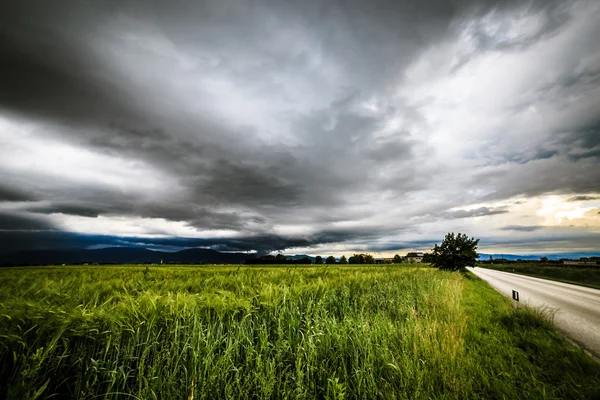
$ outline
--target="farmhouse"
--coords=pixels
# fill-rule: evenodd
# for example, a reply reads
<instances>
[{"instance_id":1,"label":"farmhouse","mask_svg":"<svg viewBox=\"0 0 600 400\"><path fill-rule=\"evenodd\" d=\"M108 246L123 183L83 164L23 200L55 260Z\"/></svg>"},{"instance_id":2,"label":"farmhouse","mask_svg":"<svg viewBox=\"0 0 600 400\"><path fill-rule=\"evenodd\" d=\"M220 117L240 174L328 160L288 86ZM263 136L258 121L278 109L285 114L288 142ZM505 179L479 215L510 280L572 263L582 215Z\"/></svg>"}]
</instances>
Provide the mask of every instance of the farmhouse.
<instances>
[{"instance_id":1,"label":"farmhouse","mask_svg":"<svg viewBox=\"0 0 600 400\"><path fill-rule=\"evenodd\" d=\"M420 252L411 252L406 255L406 257L404 257L404 261L408 263L421 263L423 260L424 253Z\"/></svg>"}]
</instances>

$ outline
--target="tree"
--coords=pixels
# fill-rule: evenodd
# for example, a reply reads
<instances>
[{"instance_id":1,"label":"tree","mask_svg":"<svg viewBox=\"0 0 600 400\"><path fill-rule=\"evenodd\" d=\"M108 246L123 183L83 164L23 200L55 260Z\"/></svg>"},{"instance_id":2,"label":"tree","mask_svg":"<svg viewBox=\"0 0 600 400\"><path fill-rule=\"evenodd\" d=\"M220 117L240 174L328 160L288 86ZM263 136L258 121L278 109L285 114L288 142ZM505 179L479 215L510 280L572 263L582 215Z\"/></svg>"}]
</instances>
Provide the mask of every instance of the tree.
<instances>
[{"instance_id":1,"label":"tree","mask_svg":"<svg viewBox=\"0 0 600 400\"><path fill-rule=\"evenodd\" d=\"M276 255L275 259L278 261L285 261L286 259L286 257L280 253Z\"/></svg>"},{"instance_id":2,"label":"tree","mask_svg":"<svg viewBox=\"0 0 600 400\"><path fill-rule=\"evenodd\" d=\"M335 264L336 262L336 261L335 257L331 256L328 256L326 260L326 264Z\"/></svg>"},{"instance_id":3,"label":"tree","mask_svg":"<svg viewBox=\"0 0 600 400\"><path fill-rule=\"evenodd\" d=\"M348 262L345 256L346 255L342 255L339 261L339 264L347 264Z\"/></svg>"},{"instance_id":4,"label":"tree","mask_svg":"<svg viewBox=\"0 0 600 400\"><path fill-rule=\"evenodd\" d=\"M402 257L400 255L396 254L393 258L393 262L397 264L403 263L402 262Z\"/></svg>"},{"instance_id":5,"label":"tree","mask_svg":"<svg viewBox=\"0 0 600 400\"><path fill-rule=\"evenodd\" d=\"M424 253L422 261L424 263L432 263L433 261L433 257L431 253Z\"/></svg>"},{"instance_id":6,"label":"tree","mask_svg":"<svg viewBox=\"0 0 600 400\"><path fill-rule=\"evenodd\" d=\"M474 265L478 256L476 250L480 239L468 238L466 234L458 233L455 237L454 233L448 233L445 237L440 246L436 244L433 250L432 257L432 265L442 270L457 271L464 270L467 266Z\"/></svg>"},{"instance_id":7,"label":"tree","mask_svg":"<svg viewBox=\"0 0 600 400\"><path fill-rule=\"evenodd\" d=\"M315 260L315 264L322 264L323 262L323 260L321 256L316 256Z\"/></svg>"},{"instance_id":8,"label":"tree","mask_svg":"<svg viewBox=\"0 0 600 400\"><path fill-rule=\"evenodd\" d=\"M349 258L349 264L375 264L375 260L373 256L369 254L355 254Z\"/></svg>"},{"instance_id":9,"label":"tree","mask_svg":"<svg viewBox=\"0 0 600 400\"><path fill-rule=\"evenodd\" d=\"M548 258L544 256L545 257L541 257L540 260L541 263L546 263L548 262Z\"/></svg>"},{"instance_id":10,"label":"tree","mask_svg":"<svg viewBox=\"0 0 600 400\"><path fill-rule=\"evenodd\" d=\"M357 254L353 254L355 255L350 256L349 260L349 264L360 264L360 256Z\"/></svg>"}]
</instances>

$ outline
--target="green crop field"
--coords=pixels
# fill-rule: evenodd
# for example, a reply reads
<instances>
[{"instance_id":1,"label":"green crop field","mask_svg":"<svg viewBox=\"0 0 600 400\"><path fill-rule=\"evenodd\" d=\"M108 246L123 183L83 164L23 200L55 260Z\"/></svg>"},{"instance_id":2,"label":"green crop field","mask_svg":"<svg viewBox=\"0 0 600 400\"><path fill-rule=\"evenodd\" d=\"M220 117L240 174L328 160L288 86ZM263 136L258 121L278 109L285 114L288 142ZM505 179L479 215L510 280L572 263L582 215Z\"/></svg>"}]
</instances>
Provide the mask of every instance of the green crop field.
<instances>
[{"instance_id":1,"label":"green crop field","mask_svg":"<svg viewBox=\"0 0 600 400\"><path fill-rule=\"evenodd\" d=\"M439 398L480 399L593 398L600 395L600 364L558 335L547 318L539 311L517 308L475 276L438 271L430 268L392 265L388 266L250 267L150 267L147 273L142 266L5 268L0 271L0 398L15 399L77 398L82 399L214 399L221 398L264 399L292 398L299 399L432 399Z\"/></svg>"},{"instance_id":2,"label":"green crop field","mask_svg":"<svg viewBox=\"0 0 600 400\"><path fill-rule=\"evenodd\" d=\"M501 264L479 265L483 267L506 272L512 272L530 276L577 284L594 288L600 289L600 266L578 266L556 265L550 265L527 263L516 263L514 264Z\"/></svg>"}]
</instances>

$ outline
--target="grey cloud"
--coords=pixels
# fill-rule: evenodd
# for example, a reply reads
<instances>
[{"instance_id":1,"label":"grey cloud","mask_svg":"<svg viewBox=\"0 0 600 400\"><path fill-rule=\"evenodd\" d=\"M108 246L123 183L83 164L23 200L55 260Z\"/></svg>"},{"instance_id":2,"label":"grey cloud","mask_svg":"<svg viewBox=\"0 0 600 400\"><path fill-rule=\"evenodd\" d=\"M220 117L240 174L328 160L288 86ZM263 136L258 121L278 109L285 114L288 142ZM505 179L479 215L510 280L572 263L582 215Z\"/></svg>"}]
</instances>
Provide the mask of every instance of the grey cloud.
<instances>
[{"instance_id":1,"label":"grey cloud","mask_svg":"<svg viewBox=\"0 0 600 400\"><path fill-rule=\"evenodd\" d=\"M123 242L129 242L142 243L165 246L184 247L209 247L223 251L248 251L255 250L261 253L277 250L282 250L297 247L306 247L319 244L336 243L355 239L368 240L368 238L374 238L380 235L377 229L368 227L365 229L345 229L325 230L314 234L304 235L280 235L269 233L253 234L244 236L216 238L212 239L192 238L122 238Z\"/></svg>"},{"instance_id":2,"label":"grey cloud","mask_svg":"<svg viewBox=\"0 0 600 400\"><path fill-rule=\"evenodd\" d=\"M577 128L574 133L574 138L576 142L581 143L582 148L594 148L600 145L600 117L596 115L597 120L583 126Z\"/></svg>"},{"instance_id":3,"label":"grey cloud","mask_svg":"<svg viewBox=\"0 0 600 400\"><path fill-rule=\"evenodd\" d=\"M77 204L60 203L62 204L34 205L30 206L26 208L27 211L35 213L46 214L62 214L96 218L102 211L102 210Z\"/></svg>"},{"instance_id":4,"label":"grey cloud","mask_svg":"<svg viewBox=\"0 0 600 400\"><path fill-rule=\"evenodd\" d=\"M493 208L485 207L481 207L476 209L471 210L467 210L447 211L439 215L444 219L450 219L467 218L494 215L507 213L509 212L506 208L502 207Z\"/></svg>"},{"instance_id":5,"label":"grey cloud","mask_svg":"<svg viewBox=\"0 0 600 400\"><path fill-rule=\"evenodd\" d=\"M410 194L432 189L431 176L445 173L431 168L426 160L428 142L418 134L427 130L428 119L421 107L391 99L399 78L424 48L444 40L454 22L522 6L518 1L453 1L413 2L380 0L368 3L360 1L242 2L215 1L170 3L146 2L91 3L62 1L32 5L17 3L1 5L0 48L0 112L47 124L40 134L128 161L147 163L178 182L164 182L156 192L170 192L175 183L183 188L168 199L142 198L123 190L105 188L93 181L85 184L51 182L37 189L35 198L0 188L0 198L8 202L42 200L24 209L36 214L64 214L87 217L120 215L181 221L199 229L232 229L240 232L239 237L144 242L150 245L196 245L241 250L258 249L262 251L349 241L365 246L383 236L398 232L401 222L358 229L330 229L331 223L366 218L379 214L366 203L362 210L345 211L358 197L380 198L384 192L399 203ZM492 197L559 191L582 193L598 189L598 174L588 168L596 158L597 126L591 116L578 125L567 127L575 132L562 143L550 143L542 149L509 155L509 162L526 164L525 170L500 170L486 176L483 184L498 190ZM186 95L198 77L228 83L259 100L267 100L283 123L270 129L242 121L236 114L243 114L242 106L232 105L233 115L222 116L210 108L215 99L209 90ZM547 20L535 35L498 44L479 26L474 32L478 51L523 49L527 45L558 31L570 21L558 2L530 2L531 12L544 11ZM318 226L317 234L285 236L270 234L274 225L299 222ZM561 90L577 90L598 80L593 69L564 77ZM484 207L476 210L439 213L432 218L455 219L501 214L509 211ZM41 218L7 216L6 225L52 229ZM392 117L404 122L384 137L377 135ZM362 104L375 98L378 111L366 111ZM573 142L588 150L566 154ZM40 239L38 243L59 243L55 236ZM155 76L174 86L161 88ZM88 237L76 243L98 243ZM567 161L570 168L560 172ZM392 242L392 246L412 245Z\"/></svg>"},{"instance_id":6,"label":"grey cloud","mask_svg":"<svg viewBox=\"0 0 600 400\"><path fill-rule=\"evenodd\" d=\"M600 200L600 196L594 196L582 195L578 195L580 196L575 196L568 199L567 201L572 202L587 201Z\"/></svg>"},{"instance_id":7,"label":"grey cloud","mask_svg":"<svg viewBox=\"0 0 600 400\"><path fill-rule=\"evenodd\" d=\"M597 162L600 162L600 148L592 150L590 150L576 153L572 153L568 155L568 156L571 161L575 161L575 162L582 159L586 159L590 158Z\"/></svg>"},{"instance_id":8,"label":"grey cloud","mask_svg":"<svg viewBox=\"0 0 600 400\"><path fill-rule=\"evenodd\" d=\"M500 227L501 230L510 231L531 232L532 232L539 230L544 228L541 226L528 226L512 225L508 225L501 228Z\"/></svg>"},{"instance_id":9,"label":"grey cloud","mask_svg":"<svg viewBox=\"0 0 600 400\"><path fill-rule=\"evenodd\" d=\"M522 165L519 169L513 168L499 167L488 171L475 173L472 180L474 184L483 182L496 190L484 196L484 200L504 199L520 195L533 196L551 193L560 194L589 193L597 193L600 189L600 169L596 168L597 162L592 158L582 159L577 162L565 162L566 156L533 161Z\"/></svg>"},{"instance_id":10,"label":"grey cloud","mask_svg":"<svg viewBox=\"0 0 600 400\"><path fill-rule=\"evenodd\" d=\"M174 221L182 221L191 226L201 229L244 229L249 223L258 224L265 224L267 219L254 215L243 215L233 212L220 212L208 209L204 207L188 203L174 203L168 204L156 203L139 203L128 201L124 198L119 199L118 194L111 195L103 200L96 198L92 201L85 201L66 203L33 204L24 208L27 212L41 214L62 214L92 218L96 218L100 215L108 216L113 215L150 218L159 218Z\"/></svg>"},{"instance_id":11,"label":"grey cloud","mask_svg":"<svg viewBox=\"0 0 600 400\"><path fill-rule=\"evenodd\" d=\"M550 158L558 154L558 151L556 150L539 149L536 154L533 158L533 160L540 159L545 159Z\"/></svg>"},{"instance_id":12,"label":"grey cloud","mask_svg":"<svg viewBox=\"0 0 600 400\"><path fill-rule=\"evenodd\" d=\"M0 212L0 231L32 231L51 230L56 229L54 225L42 218L37 218L19 213Z\"/></svg>"},{"instance_id":13,"label":"grey cloud","mask_svg":"<svg viewBox=\"0 0 600 400\"><path fill-rule=\"evenodd\" d=\"M36 197L22 191L21 190L3 186L0 186L0 202L23 202L32 201L36 199Z\"/></svg>"},{"instance_id":14,"label":"grey cloud","mask_svg":"<svg viewBox=\"0 0 600 400\"><path fill-rule=\"evenodd\" d=\"M467 32L474 47L468 52L459 56L452 69L454 73L483 52L498 51L502 52L513 51L521 51L534 44L560 31L571 19L568 9L561 1L527 1L516 5L511 2L503 2L491 7L485 3L479 7L475 7L476 13L471 13L466 20L462 20L458 27L464 28L465 23L468 27ZM509 20L517 18L515 14L522 18L525 15L539 15L543 20L542 24L534 31L515 37L507 37L507 32L510 24ZM473 17L484 15L491 10L506 20L499 27L499 32L491 33L487 30L487 26L481 21L472 24ZM514 14L515 9L520 11Z\"/></svg>"},{"instance_id":15,"label":"grey cloud","mask_svg":"<svg viewBox=\"0 0 600 400\"><path fill-rule=\"evenodd\" d=\"M239 203L252 206L273 205L299 205L303 189L290 182L285 182L285 178L278 175L276 168L254 164L245 164L239 161L227 160L222 159L215 162L206 173L206 180L201 176L196 189L200 194L205 193L220 200L224 200L234 204ZM270 160L265 160L268 165Z\"/></svg>"},{"instance_id":16,"label":"grey cloud","mask_svg":"<svg viewBox=\"0 0 600 400\"><path fill-rule=\"evenodd\" d=\"M510 245L511 248L529 251L536 248L536 252L545 251L555 251L558 249L575 249L597 251L597 245L600 239L600 234L595 232L583 231L578 231L571 228L574 231L568 231L549 233L545 235L535 235L519 237L518 242L510 237L481 237L480 246L495 246Z\"/></svg>"},{"instance_id":17,"label":"grey cloud","mask_svg":"<svg viewBox=\"0 0 600 400\"><path fill-rule=\"evenodd\" d=\"M559 151L555 149L550 150L548 149L536 149L532 151L520 152L516 154L508 156L503 160L503 162L523 164L536 160L541 160L550 158L559 154Z\"/></svg>"},{"instance_id":18,"label":"grey cloud","mask_svg":"<svg viewBox=\"0 0 600 400\"><path fill-rule=\"evenodd\" d=\"M0 92L0 108L33 117L84 125L97 124L120 117L130 119L135 118L130 106L133 99L119 98L120 91L116 82L107 82L94 79L89 70L102 68L100 60L88 60L89 55L73 53L69 53L70 46L68 42L60 40L56 43L48 43L49 39L30 42L16 32L3 33L0 27L0 49L2 56L0 63L0 83L4 89Z\"/></svg>"},{"instance_id":19,"label":"grey cloud","mask_svg":"<svg viewBox=\"0 0 600 400\"><path fill-rule=\"evenodd\" d=\"M233 237L209 238L191 238L181 237L159 238L121 237L105 235L84 235L52 230L25 230L10 232L0 230L0 242L6 245L0 248L0 253L32 249L62 249L78 247L82 248L103 246L144 247L177 250L185 248L198 247L205 247L221 251L257 251L260 255L275 250L282 250L297 247L304 247L318 244L339 242L349 239L364 238L365 231L358 229L350 230L344 229L342 230L331 230L312 235L300 236L288 236L264 233ZM377 237L376 230L366 229L367 237Z\"/></svg>"}]
</instances>

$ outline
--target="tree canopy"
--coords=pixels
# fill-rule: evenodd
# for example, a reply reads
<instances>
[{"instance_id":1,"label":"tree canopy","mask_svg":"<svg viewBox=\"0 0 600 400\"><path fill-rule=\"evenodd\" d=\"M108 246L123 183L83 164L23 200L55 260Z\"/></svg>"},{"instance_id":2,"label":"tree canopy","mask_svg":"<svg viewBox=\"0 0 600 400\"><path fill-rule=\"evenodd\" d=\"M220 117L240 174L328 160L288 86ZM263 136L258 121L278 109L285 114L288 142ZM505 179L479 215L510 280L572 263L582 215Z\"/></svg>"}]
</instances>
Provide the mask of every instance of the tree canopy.
<instances>
[{"instance_id":1,"label":"tree canopy","mask_svg":"<svg viewBox=\"0 0 600 400\"><path fill-rule=\"evenodd\" d=\"M331 256L328 256L326 260L326 264L335 264L336 262L336 261L335 257Z\"/></svg>"},{"instance_id":2,"label":"tree canopy","mask_svg":"<svg viewBox=\"0 0 600 400\"><path fill-rule=\"evenodd\" d=\"M345 256L346 255L342 255L339 261L340 264L347 264L348 262Z\"/></svg>"},{"instance_id":3,"label":"tree canopy","mask_svg":"<svg viewBox=\"0 0 600 400\"><path fill-rule=\"evenodd\" d=\"M401 263L402 263L402 257L400 255L396 254L393 258L393 262L398 264Z\"/></svg>"},{"instance_id":4,"label":"tree canopy","mask_svg":"<svg viewBox=\"0 0 600 400\"><path fill-rule=\"evenodd\" d=\"M348 259L350 260L348 260L350 264L375 264L375 260L373 256L369 254L355 254Z\"/></svg>"},{"instance_id":5,"label":"tree canopy","mask_svg":"<svg viewBox=\"0 0 600 400\"><path fill-rule=\"evenodd\" d=\"M458 233L455 237L455 233L448 233L440 245L435 245L431 258L431 262L433 266L443 270L456 271L463 270L468 266L472 265L476 262L477 256L476 250L480 239L469 238L466 234Z\"/></svg>"},{"instance_id":6,"label":"tree canopy","mask_svg":"<svg viewBox=\"0 0 600 400\"><path fill-rule=\"evenodd\" d=\"M315 260L315 264L322 264L323 262L323 260L321 256L316 256Z\"/></svg>"}]
</instances>

